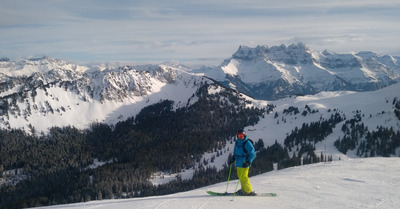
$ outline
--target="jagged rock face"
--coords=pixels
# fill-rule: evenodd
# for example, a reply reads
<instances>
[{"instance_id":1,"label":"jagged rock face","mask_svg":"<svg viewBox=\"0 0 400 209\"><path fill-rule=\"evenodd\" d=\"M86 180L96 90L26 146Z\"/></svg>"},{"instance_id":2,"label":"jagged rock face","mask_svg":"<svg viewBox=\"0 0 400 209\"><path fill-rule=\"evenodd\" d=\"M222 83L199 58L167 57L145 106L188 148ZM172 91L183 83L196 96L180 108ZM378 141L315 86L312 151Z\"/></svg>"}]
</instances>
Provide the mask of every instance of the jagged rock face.
<instances>
[{"instance_id":1,"label":"jagged rock face","mask_svg":"<svg viewBox=\"0 0 400 209\"><path fill-rule=\"evenodd\" d=\"M341 90L364 91L376 90L398 82L400 77L400 66L398 62L400 58L386 55L381 56L371 52L362 52L355 54L339 54L327 51L319 52L314 52L302 43L287 46L283 45L271 47L263 46L258 46L253 48L242 46L233 54L231 58L226 60L219 66L213 69L208 69L205 75L215 79L228 87L236 89L255 98L260 99L273 100L296 94L314 94L323 91L336 91ZM221 76L220 70L225 76ZM212 75L220 75L217 77Z\"/></svg>"},{"instance_id":2,"label":"jagged rock face","mask_svg":"<svg viewBox=\"0 0 400 209\"><path fill-rule=\"evenodd\" d=\"M276 46L269 48L266 46L258 46L254 48L244 46L240 46L238 50L233 54L232 58L239 59L250 60L255 59L261 57L273 61L287 64L292 65L299 63L304 64L311 64L314 60L309 49L308 49L304 44L300 43L296 45L291 45L287 47L284 45Z\"/></svg>"}]
</instances>

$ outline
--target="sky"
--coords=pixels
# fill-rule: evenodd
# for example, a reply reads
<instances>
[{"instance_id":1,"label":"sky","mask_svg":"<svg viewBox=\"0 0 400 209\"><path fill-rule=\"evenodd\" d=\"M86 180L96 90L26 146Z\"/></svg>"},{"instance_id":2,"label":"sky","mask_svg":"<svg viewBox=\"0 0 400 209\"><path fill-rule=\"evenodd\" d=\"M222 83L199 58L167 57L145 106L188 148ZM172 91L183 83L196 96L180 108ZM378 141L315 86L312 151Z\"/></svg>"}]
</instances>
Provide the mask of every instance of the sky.
<instances>
[{"instance_id":1,"label":"sky","mask_svg":"<svg viewBox=\"0 0 400 209\"><path fill-rule=\"evenodd\" d=\"M302 42L313 50L322 51L326 49L340 53L367 51L373 51L379 54L400 55L400 0L332 0L328 1L308 0L273 0L253 0L249 1L237 0L134 0L17 0L0 0L0 57L7 57L13 60L46 56L79 63L98 62L130 62L139 64L148 63L155 64L166 61L177 61L184 64L220 65L224 59L228 58L242 45L253 47L260 45L272 46Z\"/></svg>"}]
</instances>

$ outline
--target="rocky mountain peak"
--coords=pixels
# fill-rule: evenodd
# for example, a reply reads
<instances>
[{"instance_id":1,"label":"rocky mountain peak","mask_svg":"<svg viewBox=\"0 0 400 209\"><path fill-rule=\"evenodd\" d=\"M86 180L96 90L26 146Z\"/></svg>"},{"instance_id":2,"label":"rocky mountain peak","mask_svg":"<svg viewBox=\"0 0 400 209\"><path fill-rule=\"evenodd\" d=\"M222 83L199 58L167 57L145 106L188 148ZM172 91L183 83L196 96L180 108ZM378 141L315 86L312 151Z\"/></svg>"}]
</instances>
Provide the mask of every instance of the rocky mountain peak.
<instances>
[{"instance_id":1,"label":"rocky mountain peak","mask_svg":"<svg viewBox=\"0 0 400 209\"><path fill-rule=\"evenodd\" d=\"M239 48L232 56L233 59L249 60L260 59L265 59L277 62L281 62L287 64L294 64L298 63L307 64L311 64L313 61L312 51L303 43L299 42L299 43L287 46L283 44L279 46L268 47L264 45L262 46L260 45L253 48L246 46L240 46Z\"/></svg>"}]
</instances>

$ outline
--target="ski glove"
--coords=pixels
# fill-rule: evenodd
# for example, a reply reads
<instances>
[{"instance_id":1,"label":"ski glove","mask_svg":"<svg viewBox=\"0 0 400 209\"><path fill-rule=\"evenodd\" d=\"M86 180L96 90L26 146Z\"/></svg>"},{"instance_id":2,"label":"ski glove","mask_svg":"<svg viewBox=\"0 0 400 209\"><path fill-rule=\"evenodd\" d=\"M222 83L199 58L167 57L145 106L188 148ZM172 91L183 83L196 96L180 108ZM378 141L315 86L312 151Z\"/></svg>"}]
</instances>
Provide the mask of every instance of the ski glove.
<instances>
[{"instance_id":1,"label":"ski glove","mask_svg":"<svg viewBox=\"0 0 400 209\"><path fill-rule=\"evenodd\" d=\"M245 168L249 167L250 166L250 162L246 161L247 162L244 162L242 166Z\"/></svg>"},{"instance_id":2,"label":"ski glove","mask_svg":"<svg viewBox=\"0 0 400 209\"><path fill-rule=\"evenodd\" d=\"M229 162L229 166L230 165L235 161L235 157L232 157Z\"/></svg>"}]
</instances>

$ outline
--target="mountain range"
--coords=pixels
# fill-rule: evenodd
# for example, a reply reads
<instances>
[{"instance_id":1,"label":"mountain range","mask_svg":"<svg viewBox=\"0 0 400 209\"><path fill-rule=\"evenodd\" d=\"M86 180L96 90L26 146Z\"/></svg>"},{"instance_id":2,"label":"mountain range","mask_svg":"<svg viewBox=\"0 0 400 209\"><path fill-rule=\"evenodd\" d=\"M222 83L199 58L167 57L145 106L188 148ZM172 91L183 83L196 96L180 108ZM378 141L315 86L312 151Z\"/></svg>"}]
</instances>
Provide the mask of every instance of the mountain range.
<instances>
[{"instance_id":1,"label":"mountain range","mask_svg":"<svg viewBox=\"0 0 400 209\"><path fill-rule=\"evenodd\" d=\"M341 90L358 91L373 91L390 85L399 82L400 78L400 57L386 55L382 56L371 52L365 52L342 54L331 52L327 50L321 52L313 51L302 43L287 46L283 45L270 47L266 46L258 46L253 48L245 46L240 46L238 50L233 54L231 58L227 59L220 65L214 68L206 67L193 71L214 79L228 87L236 89L244 93L257 99L270 100L274 100L293 95L315 94L324 91L337 91Z\"/></svg>"},{"instance_id":2,"label":"mountain range","mask_svg":"<svg viewBox=\"0 0 400 209\"><path fill-rule=\"evenodd\" d=\"M400 81L400 57L386 55L382 56L371 52L363 52L347 54L339 54L325 50L321 52L313 51L302 43L287 46L283 45L270 47L264 46L251 47L241 46L232 56L216 68L205 67L198 69L193 69L177 64L173 65L163 64L157 65L123 66L112 68L97 66L84 66L49 57L35 58L19 61L11 61L7 58L0 58L0 127L9 129L14 128L21 128L28 132L46 132L49 127L72 125L79 128L84 128L93 122L104 122L112 124L135 115L145 106L167 99L174 100L177 107L187 105L188 100L199 87L201 83L219 83L225 87L235 89L256 99L265 100L274 100L293 95L315 94L324 91L339 91L343 90L360 91L372 91L391 85Z\"/></svg>"}]
</instances>

